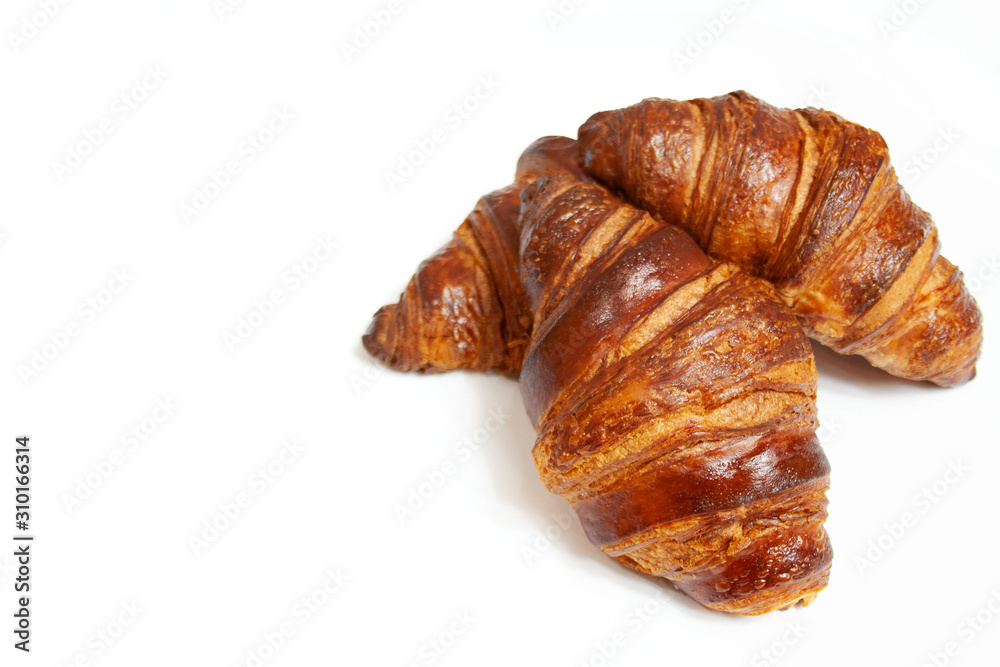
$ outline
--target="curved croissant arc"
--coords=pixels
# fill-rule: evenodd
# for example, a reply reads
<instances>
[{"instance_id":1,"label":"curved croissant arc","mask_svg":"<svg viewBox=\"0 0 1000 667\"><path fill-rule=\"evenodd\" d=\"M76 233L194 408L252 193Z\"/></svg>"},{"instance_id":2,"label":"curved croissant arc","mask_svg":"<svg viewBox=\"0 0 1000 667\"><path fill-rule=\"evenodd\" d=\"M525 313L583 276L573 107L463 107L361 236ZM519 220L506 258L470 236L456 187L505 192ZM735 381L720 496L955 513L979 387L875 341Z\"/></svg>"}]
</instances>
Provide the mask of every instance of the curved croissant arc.
<instances>
[{"instance_id":1,"label":"curved croissant arc","mask_svg":"<svg viewBox=\"0 0 1000 667\"><path fill-rule=\"evenodd\" d=\"M468 326L453 338L437 336L460 322L453 313L476 313L476 331L507 335L507 320L530 321L530 339L525 347L518 331L505 348L517 351L494 369L513 374L514 360L523 359L518 380L527 411L539 434L533 456L543 483L572 503L590 540L622 563L647 574L664 577L706 607L743 614L758 614L802 602L807 605L826 584L833 555L825 528L829 466L816 438L815 367L809 342L768 283L705 255L686 233L628 205L583 174L579 146L568 138L545 138L532 145L520 159L514 188L522 187L520 217L472 214L494 230L474 229L471 239L500 237L499 229L517 231L518 245L477 242L471 251L485 272L454 271L455 242L421 265L397 307L380 310L363 342L368 350L397 369L440 369L453 364L453 341L494 345L495 336L468 336ZM492 293L467 281L486 274L508 281L511 264L518 266L518 286L496 284ZM386 344L401 337L439 342L431 345ZM468 354L468 359L499 359L500 344L489 353ZM503 195L486 196L476 210L501 210L489 205ZM421 302L410 295L422 291L436 295ZM461 295L453 309L447 306L448 295ZM469 295L478 295L482 303L470 305Z\"/></svg>"},{"instance_id":2,"label":"curved croissant arc","mask_svg":"<svg viewBox=\"0 0 1000 667\"><path fill-rule=\"evenodd\" d=\"M871 364L900 377L951 386L973 378L982 338L981 315L957 268L941 255L937 231L929 215L913 204L897 179L881 135L828 111L813 109L778 109L742 91L719 97L685 102L651 98L629 108L595 114L578 131L588 171L658 217L684 227L710 255L739 264L744 270L772 281L812 337L841 353L863 355Z\"/></svg>"},{"instance_id":3,"label":"curved croissant arc","mask_svg":"<svg viewBox=\"0 0 1000 667\"><path fill-rule=\"evenodd\" d=\"M402 371L440 372L461 369L498 372L517 378L528 341L531 321L517 274L518 237L516 225L520 204L520 189L513 185L483 197L446 245L420 264L397 304L386 305L377 312L362 341L367 351L389 367Z\"/></svg>"},{"instance_id":4,"label":"curved croissant arc","mask_svg":"<svg viewBox=\"0 0 1000 667\"><path fill-rule=\"evenodd\" d=\"M382 307L377 313L362 340L368 352L390 367L402 371L441 372L461 369L498 372L516 378L519 374L530 337L532 316L519 275L520 234L518 224L522 187L552 168L573 169L583 177L578 150L574 141L569 149L563 144L559 150L526 152L520 161L515 183L482 197L448 243L420 265L397 303Z\"/></svg>"}]
</instances>

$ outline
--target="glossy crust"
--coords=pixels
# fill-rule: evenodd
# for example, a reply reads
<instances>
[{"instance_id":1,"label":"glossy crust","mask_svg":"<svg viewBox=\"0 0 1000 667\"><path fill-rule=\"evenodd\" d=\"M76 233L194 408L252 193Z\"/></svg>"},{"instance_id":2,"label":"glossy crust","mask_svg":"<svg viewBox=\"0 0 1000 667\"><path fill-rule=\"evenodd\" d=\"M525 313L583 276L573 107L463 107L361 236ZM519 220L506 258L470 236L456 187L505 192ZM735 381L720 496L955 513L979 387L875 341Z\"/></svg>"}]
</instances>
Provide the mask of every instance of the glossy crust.
<instances>
[{"instance_id":1,"label":"glossy crust","mask_svg":"<svg viewBox=\"0 0 1000 667\"><path fill-rule=\"evenodd\" d=\"M520 205L520 188L511 186L484 196L446 245L420 264L397 304L386 305L377 312L362 341L367 351L389 367L402 371L439 372L462 369L497 372L514 377L518 375L529 338L531 324L521 286L517 276L518 236L516 224Z\"/></svg>"},{"instance_id":2,"label":"glossy crust","mask_svg":"<svg viewBox=\"0 0 1000 667\"><path fill-rule=\"evenodd\" d=\"M715 98L680 101L650 99L626 109L595 114L579 131L588 171L661 219L683 226L710 255L738 263L743 269L772 281L812 337L842 353L864 355L872 364L897 376L951 386L973 378L982 338L981 314L956 267L941 256L937 232L929 215L913 204L898 182L881 135L822 109L778 109L742 91Z\"/></svg>"},{"instance_id":3,"label":"glossy crust","mask_svg":"<svg viewBox=\"0 0 1000 667\"><path fill-rule=\"evenodd\" d=\"M484 196L454 234L451 241L419 265L397 304L386 305L376 313L362 341L367 351L387 366L400 371L441 372L461 369L496 372L516 378L520 372L532 327L532 319L520 277L520 236L518 222L522 186L549 169L572 168L584 179L576 143L568 140L561 145L551 145L546 152L526 153L520 161L516 183Z\"/></svg>"},{"instance_id":4,"label":"glossy crust","mask_svg":"<svg viewBox=\"0 0 1000 667\"><path fill-rule=\"evenodd\" d=\"M769 284L706 256L686 233L622 202L602 186L582 180L578 171L555 167L524 191L521 212L521 275L536 324L519 382L526 406L539 434L533 456L544 484L572 503L590 540L629 567L669 579L704 606L752 615L810 600L826 585L833 554L824 528L830 467L816 440L815 369L809 341ZM527 149L523 164L566 142L549 138Z\"/></svg>"},{"instance_id":5,"label":"glossy crust","mask_svg":"<svg viewBox=\"0 0 1000 667\"><path fill-rule=\"evenodd\" d=\"M477 279L486 273L450 270L447 252L422 264L411 286L434 275L432 295L464 295L455 307L419 308L437 321L399 315L417 310L382 309L373 328L420 340L455 325L454 311L493 313L494 327L480 318L476 330L495 332L496 336L462 337L472 349L479 340L491 343L493 352L473 358L497 358L496 337L504 336L504 313L523 308L522 316L532 322L530 344L506 360L512 366L521 357L520 386L528 413L539 433L533 454L542 482L572 503L590 540L628 567L667 579L704 606L728 612L757 614L811 600L827 583L833 554L824 527L830 467L816 439L815 368L810 345L796 321L769 284L705 255L686 233L626 204L584 174L576 141L547 137L530 146L519 162L516 184L522 186L517 255L519 288L471 289L460 281ZM366 337L366 347L398 368L443 369L454 364L454 346L402 345L387 354L378 335ZM489 305L468 306L466 295L480 295ZM515 305L496 303L514 294ZM446 361L425 355L443 351ZM490 269L489 276L511 275Z\"/></svg>"}]
</instances>

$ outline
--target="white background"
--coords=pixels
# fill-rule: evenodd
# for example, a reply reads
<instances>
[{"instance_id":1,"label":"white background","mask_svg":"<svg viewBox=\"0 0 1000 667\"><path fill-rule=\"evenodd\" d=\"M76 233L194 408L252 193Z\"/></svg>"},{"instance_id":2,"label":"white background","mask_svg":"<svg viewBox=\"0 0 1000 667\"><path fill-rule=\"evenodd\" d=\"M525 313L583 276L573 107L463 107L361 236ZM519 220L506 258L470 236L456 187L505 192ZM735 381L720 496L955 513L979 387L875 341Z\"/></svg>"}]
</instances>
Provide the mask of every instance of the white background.
<instances>
[{"instance_id":1,"label":"white background","mask_svg":"<svg viewBox=\"0 0 1000 667\"><path fill-rule=\"evenodd\" d=\"M893 2L586 2L553 23L559 2L411 0L350 62L342 49L386 2L247 1L221 16L211 2L69 1L25 43L11 43L40 10L36 1L10 0L1 8L0 309L1 541L13 545L13 437L28 432L34 447L33 653L13 651L12 546L0 549L2 665L252 665L266 634L293 629L278 651L262 650L267 665L765 665L922 664L955 642L948 664L985 665L1000 652L1000 617L971 634L964 622L1000 594L996 503L998 366L992 343L1000 290L995 264L1000 248L995 202L999 176L997 4L982 2L908 2L887 36ZM572 134L591 113L648 98L710 96L742 88L779 106L823 106L882 132L912 199L935 216L947 255L973 277L989 333L976 381L949 391L897 379L817 348L823 440L833 468L829 527L836 553L830 586L810 608L747 618L706 611L668 586L622 568L587 542L575 518L566 530L556 520L570 508L539 483L529 455L534 438L514 381L464 373L430 377L400 375L371 366L359 342L374 310L396 298L418 263L444 242L482 194L509 183L519 151L542 134ZM393 192L384 176L439 126L448 139ZM455 473L403 524L393 507L449 461ZM286 300L232 352L224 339L276 288ZM197 555L190 540L243 492L250 504ZM181 211L231 159L242 171L188 222ZM107 117L113 130L60 181L55 166ZM500 87L458 126L444 115L491 75ZM289 437L305 449L259 492L255 471L276 457ZM283 107L296 118L251 160L245 145ZM455 451L497 409L511 416L471 457ZM150 429L158 398L180 406L133 451L121 438L132 427ZM327 236L340 246L327 261L306 261ZM36 351L50 354L38 376L21 377ZM316 269L301 286L282 279L296 265ZM118 295L102 291L122 268L132 279ZM131 93L157 65L166 75L154 88ZM138 618L119 634L122 604L139 605ZM44 348L72 323L80 328L62 349ZM471 628L450 642L454 614L472 617ZM699 38L705 46L680 68L675 56ZM347 583L328 596L321 586L339 568ZM887 531L907 513L914 519L900 537ZM324 602L306 616L298 600L311 595ZM623 641L609 660L599 654L618 632ZM122 118L121 94L144 98ZM952 483L942 482L952 463L969 468ZM118 450L111 477L92 476ZM940 494L932 504L918 496L937 481ZM110 299L91 318L86 299ZM435 654L427 642L439 639L450 648ZM109 647L97 631L118 635Z\"/></svg>"}]
</instances>

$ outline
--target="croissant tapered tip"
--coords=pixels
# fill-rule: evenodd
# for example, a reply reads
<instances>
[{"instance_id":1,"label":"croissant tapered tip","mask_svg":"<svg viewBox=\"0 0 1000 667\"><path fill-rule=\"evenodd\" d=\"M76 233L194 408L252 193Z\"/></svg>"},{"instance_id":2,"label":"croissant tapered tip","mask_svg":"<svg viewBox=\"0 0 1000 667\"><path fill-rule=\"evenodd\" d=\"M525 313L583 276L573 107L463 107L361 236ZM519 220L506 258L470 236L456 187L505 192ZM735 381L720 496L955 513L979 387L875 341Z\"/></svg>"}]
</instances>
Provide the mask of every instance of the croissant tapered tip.
<instances>
[{"instance_id":1,"label":"croissant tapered tip","mask_svg":"<svg viewBox=\"0 0 1000 667\"><path fill-rule=\"evenodd\" d=\"M950 371L939 376L932 377L927 380L943 388L950 388L959 386L967 383L973 380L976 376L976 369L973 367L960 374ZM970 362L974 364L976 361L975 359Z\"/></svg>"},{"instance_id":2,"label":"croissant tapered tip","mask_svg":"<svg viewBox=\"0 0 1000 667\"><path fill-rule=\"evenodd\" d=\"M375 314L366 332L362 337L362 344L367 352L382 363L392 367L392 356L389 350L389 333L391 326L395 319L396 303L381 307Z\"/></svg>"},{"instance_id":3,"label":"croissant tapered tip","mask_svg":"<svg viewBox=\"0 0 1000 667\"><path fill-rule=\"evenodd\" d=\"M820 522L816 521L810 525L779 533L755 543L717 567L700 572L692 578L681 582L681 590L705 606L721 611L745 615L758 615L779 609L787 609L799 604L807 607L828 584L833 557L833 552L828 535Z\"/></svg>"},{"instance_id":4,"label":"croissant tapered tip","mask_svg":"<svg viewBox=\"0 0 1000 667\"><path fill-rule=\"evenodd\" d=\"M948 351L939 356L945 360L936 365L931 381L943 387L952 387L967 383L976 377L976 365L980 357L983 338L982 313L967 287L962 280L961 273L957 271L957 288L953 297L944 307L950 308L957 323L952 325L948 332L951 336L952 346Z\"/></svg>"},{"instance_id":5,"label":"croissant tapered tip","mask_svg":"<svg viewBox=\"0 0 1000 667\"><path fill-rule=\"evenodd\" d=\"M964 282L961 271L944 257L938 257L920 295L909 309L900 316L892 334L867 351L866 356L872 364L900 377L928 381L941 387L954 387L971 381L976 375L976 365L980 356L983 336L982 313Z\"/></svg>"},{"instance_id":6,"label":"croissant tapered tip","mask_svg":"<svg viewBox=\"0 0 1000 667\"><path fill-rule=\"evenodd\" d=\"M940 291L941 295L937 302L917 319L925 321L921 340L912 344L919 350L927 349L929 358L927 379L941 387L954 387L971 381L976 375L976 365L980 356L983 337L982 312L963 280L962 273L953 264L940 257L934 269L953 275L950 280Z\"/></svg>"}]
</instances>

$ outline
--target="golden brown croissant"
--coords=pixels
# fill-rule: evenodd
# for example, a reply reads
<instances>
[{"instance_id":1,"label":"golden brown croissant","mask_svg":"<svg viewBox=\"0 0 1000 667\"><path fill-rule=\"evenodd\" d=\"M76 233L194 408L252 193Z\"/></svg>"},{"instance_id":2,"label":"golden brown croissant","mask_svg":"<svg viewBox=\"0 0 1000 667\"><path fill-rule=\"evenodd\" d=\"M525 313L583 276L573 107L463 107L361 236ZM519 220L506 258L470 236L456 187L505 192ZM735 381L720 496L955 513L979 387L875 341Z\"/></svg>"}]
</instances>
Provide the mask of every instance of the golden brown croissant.
<instances>
[{"instance_id":1,"label":"golden brown croissant","mask_svg":"<svg viewBox=\"0 0 1000 667\"><path fill-rule=\"evenodd\" d=\"M883 138L877 133L822 109L777 109L742 91L715 98L680 101L650 99L626 109L596 114L579 129L588 171L661 219L683 226L710 255L734 262L747 271L772 281L812 337L841 353L862 355L872 364L897 376L951 386L973 378L982 338L981 315L957 268L941 255L937 231L929 215L913 204L897 179Z\"/></svg>"},{"instance_id":2,"label":"golden brown croissant","mask_svg":"<svg viewBox=\"0 0 1000 667\"><path fill-rule=\"evenodd\" d=\"M517 377L528 341L530 318L517 274L518 237L516 225L520 204L520 189L511 186L482 198L469 216L456 231L451 241L420 265L397 304L379 309L362 342L372 355L396 370L434 372L462 369L499 372Z\"/></svg>"},{"instance_id":3,"label":"golden brown croissant","mask_svg":"<svg viewBox=\"0 0 1000 667\"><path fill-rule=\"evenodd\" d=\"M799 325L768 283L705 255L686 233L626 204L583 174L580 147L568 138L538 140L520 159L514 188L523 187L519 219L509 205L510 188L484 198L450 245L421 265L397 306L381 309L363 341L369 351L396 369L492 368L514 375L521 359L520 386L528 413L539 434L533 457L544 484L572 503L590 540L629 567L668 579L701 604L724 611L753 615L811 600L826 584L833 555L825 529L829 465L816 439L815 368L811 348ZM484 283L512 279L511 266L517 266L518 286Z\"/></svg>"}]
</instances>

